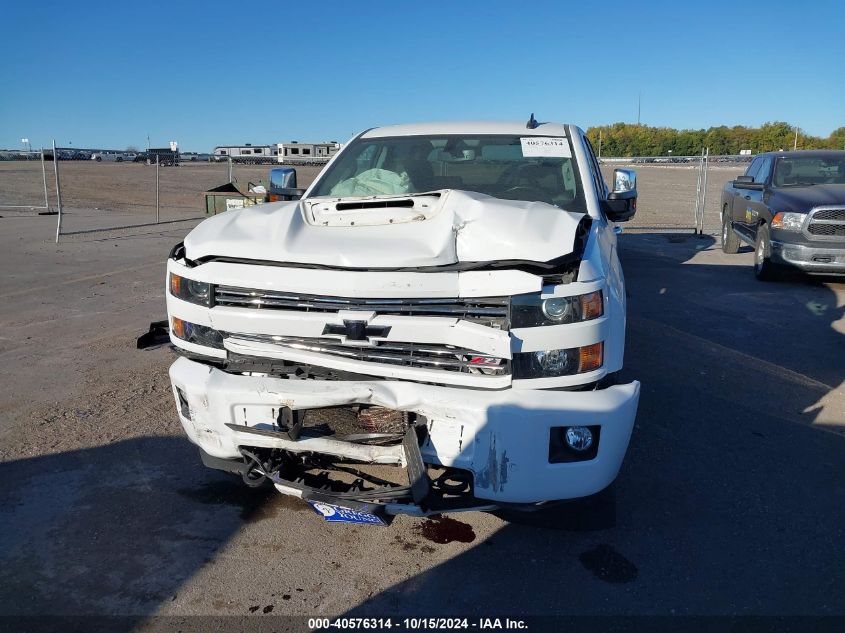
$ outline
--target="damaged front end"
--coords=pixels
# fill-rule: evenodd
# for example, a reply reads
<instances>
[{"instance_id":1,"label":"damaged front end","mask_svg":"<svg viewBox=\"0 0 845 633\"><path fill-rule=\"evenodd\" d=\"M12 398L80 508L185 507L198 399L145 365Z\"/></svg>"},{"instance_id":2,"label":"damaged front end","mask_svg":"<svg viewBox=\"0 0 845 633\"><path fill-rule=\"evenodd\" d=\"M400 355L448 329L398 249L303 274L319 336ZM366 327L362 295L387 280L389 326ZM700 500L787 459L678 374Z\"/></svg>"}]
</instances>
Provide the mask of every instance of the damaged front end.
<instances>
[{"instance_id":1,"label":"damaged front end","mask_svg":"<svg viewBox=\"0 0 845 633\"><path fill-rule=\"evenodd\" d=\"M350 406L316 410L295 411L283 406L279 412L280 422L276 429L267 429L231 424L227 425L231 430L282 440L326 440L322 444L318 441L312 452L279 448L240 448L245 461L239 468L244 480L252 486L271 482L280 492L306 500L324 514L329 507L333 513L339 508L346 508L360 515L377 517L384 522L399 513L420 515L447 511L492 508L491 504L473 499L471 473L461 469L445 467L430 468L424 463L420 446L428 441L426 420L414 414L377 407Z\"/></svg>"},{"instance_id":2,"label":"damaged front end","mask_svg":"<svg viewBox=\"0 0 845 633\"><path fill-rule=\"evenodd\" d=\"M170 369L181 422L190 439L199 446L205 465L239 474L248 485L274 484L279 491L308 501L384 517L400 514L422 515L465 510L485 510L516 505L525 506L590 495L603 489L614 480L625 452L633 424L639 392L638 383L577 391L503 389L494 391L386 380L294 380L264 375L237 375L182 357ZM595 449L580 455L566 449L559 440L567 428L584 426L595 429Z\"/></svg>"}]
</instances>

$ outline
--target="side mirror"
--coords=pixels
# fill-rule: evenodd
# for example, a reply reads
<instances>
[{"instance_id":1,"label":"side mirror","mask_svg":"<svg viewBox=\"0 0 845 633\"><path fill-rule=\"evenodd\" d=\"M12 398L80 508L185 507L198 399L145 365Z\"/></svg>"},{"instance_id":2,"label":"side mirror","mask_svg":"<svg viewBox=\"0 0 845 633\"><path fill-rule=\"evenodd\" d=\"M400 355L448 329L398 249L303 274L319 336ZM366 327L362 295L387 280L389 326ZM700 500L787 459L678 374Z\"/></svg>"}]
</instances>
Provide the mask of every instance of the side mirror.
<instances>
[{"instance_id":1,"label":"side mirror","mask_svg":"<svg viewBox=\"0 0 845 633\"><path fill-rule=\"evenodd\" d=\"M762 189L763 187L762 183L755 183L753 176L741 175L736 178L733 182L733 187L740 189Z\"/></svg>"},{"instance_id":2,"label":"side mirror","mask_svg":"<svg viewBox=\"0 0 845 633\"><path fill-rule=\"evenodd\" d=\"M297 178L296 169L289 167L282 167L270 169L270 184L268 194L268 201L287 201L300 199L305 190L297 189Z\"/></svg>"},{"instance_id":3,"label":"side mirror","mask_svg":"<svg viewBox=\"0 0 845 633\"><path fill-rule=\"evenodd\" d=\"M637 192L636 183L636 171L627 169L615 169L613 176L613 188L603 205L605 213L612 222L622 222L630 220L636 213Z\"/></svg>"}]
</instances>

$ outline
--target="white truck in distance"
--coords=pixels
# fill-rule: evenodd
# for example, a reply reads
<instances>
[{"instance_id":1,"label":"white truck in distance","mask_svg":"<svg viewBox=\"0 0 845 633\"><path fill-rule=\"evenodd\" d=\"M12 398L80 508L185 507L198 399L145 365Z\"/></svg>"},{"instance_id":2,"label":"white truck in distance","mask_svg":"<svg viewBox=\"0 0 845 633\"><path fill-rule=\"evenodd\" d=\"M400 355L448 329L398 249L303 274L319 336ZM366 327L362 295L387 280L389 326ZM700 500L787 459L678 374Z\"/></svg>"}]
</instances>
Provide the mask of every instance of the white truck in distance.
<instances>
[{"instance_id":1,"label":"white truck in distance","mask_svg":"<svg viewBox=\"0 0 845 633\"><path fill-rule=\"evenodd\" d=\"M639 383L617 384L623 362L626 298L613 224L630 219L636 210L636 181L633 171L616 169L613 190L607 189L587 137L577 126L535 122L533 114L528 124L483 122L400 125L363 131L340 151L298 200L265 204L224 213L204 221L172 250L167 266L167 303L171 340L180 355L169 370L180 421L207 466L239 474L248 485L274 485L280 492L307 500L328 520L382 523L399 513L423 515L459 510L530 509L598 493L614 482L627 449L638 405Z\"/></svg>"}]
</instances>

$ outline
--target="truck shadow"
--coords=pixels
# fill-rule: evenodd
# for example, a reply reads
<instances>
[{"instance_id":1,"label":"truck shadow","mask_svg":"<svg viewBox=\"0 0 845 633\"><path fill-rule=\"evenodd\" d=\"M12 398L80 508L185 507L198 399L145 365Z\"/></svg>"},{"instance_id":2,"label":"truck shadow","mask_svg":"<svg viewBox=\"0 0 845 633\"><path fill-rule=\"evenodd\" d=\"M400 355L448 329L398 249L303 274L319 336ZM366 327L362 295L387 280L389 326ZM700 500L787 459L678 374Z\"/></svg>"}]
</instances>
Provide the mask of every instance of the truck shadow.
<instances>
[{"instance_id":1,"label":"truck shadow","mask_svg":"<svg viewBox=\"0 0 845 633\"><path fill-rule=\"evenodd\" d=\"M704 252L718 247L712 238L652 234L624 236L620 242L629 296L628 338L623 379L643 382L638 417L629 451L615 487L617 506L614 525L584 517L577 508L562 506L552 513L515 518L475 547L383 591L350 611L346 615L389 615L592 614L842 614L845 600L838 586L845 560L841 545L845 523L845 487L841 484L845 454L842 378L843 336L830 326L842 317L843 286L801 278L777 284L763 284L754 279L749 262L729 263L720 255ZM452 521L471 521L455 514Z\"/></svg>"},{"instance_id":2,"label":"truck shadow","mask_svg":"<svg viewBox=\"0 0 845 633\"><path fill-rule=\"evenodd\" d=\"M143 614L97 624L108 630L131 630L137 621L175 599L181 585L216 555L245 523L270 518L285 508L275 491L247 489L239 480L201 467L194 447L181 437L142 437L95 448L0 463L0 515L3 527L0 535L0 614L7 616L118 614ZM28 624L36 627L47 623L36 621Z\"/></svg>"}]
</instances>

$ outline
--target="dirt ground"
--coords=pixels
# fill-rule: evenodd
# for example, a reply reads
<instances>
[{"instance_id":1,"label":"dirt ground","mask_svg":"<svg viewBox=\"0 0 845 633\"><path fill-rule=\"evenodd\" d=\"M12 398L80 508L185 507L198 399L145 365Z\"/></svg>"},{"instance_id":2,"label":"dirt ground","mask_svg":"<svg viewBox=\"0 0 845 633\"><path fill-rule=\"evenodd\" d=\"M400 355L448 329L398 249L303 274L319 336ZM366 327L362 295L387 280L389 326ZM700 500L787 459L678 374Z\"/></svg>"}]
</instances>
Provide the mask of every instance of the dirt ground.
<instances>
[{"instance_id":1,"label":"dirt ground","mask_svg":"<svg viewBox=\"0 0 845 633\"><path fill-rule=\"evenodd\" d=\"M643 386L636 430L616 487L617 523L598 531L583 530L564 509L554 522L509 521L481 512L424 521L400 517L388 529L326 524L302 502L248 489L225 474L205 469L179 427L166 372L176 356L166 347L138 351L134 342L150 322L164 318L164 262L170 249L196 222L72 236L54 245L55 217L0 210L0 597L0 615L122 615L111 630L133 630L159 615L179 629L187 616L379 616L588 614L593 615L845 615L845 478L845 285L838 279L797 277L769 285L754 280L750 252L724 256L715 237L650 231L652 225L691 226L696 171L687 167L640 167L640 207L635 223L619 240L630 300L624 380L640 379ZM60 163L70 229L97 228L116 220L149 219L152 169L145 165ZM161 171L168 219L202 212L201 191L226 179L224 165L199 165ZM0 162L0 203L39 202L40 166ZM708 196L708 228L718 227L718 191L738 170L712 168ZM237 168L240 179L261 178L267 168ZM300 173L301 187L313 179L313 171Z\"/></svg>"},{"instance_id":2,"label":"dirt ground","mask_svg":"<svg viewBox=\"0 0 845 633\"><path fill-rule=\"evenodd\" d=\"M155 220L155 167L130 163L99 163L88 161L59 161L63 205L67 211L63 231L98 228ZM693 228L697 175L697 166L687 165L658 166L648 165L617 165L638 169L638 213L630 227L640 229L663 226ZM177 168L160 168L160 218L169 220L205 214L204 191L228 181L227 163L187 163ZM43 185L40 163L0 162L0 205L43 204ZM710 166L705 211L705 231L717 233L719 228L719 199L723 185L743 171L744 167L717 165ZM270 166L234 166L234 177L239 186L247 188L250 183L266 183ZM319 167L297 167L299 187L304 187L311 183L319 171ZM54 166L48 161L47 170L50 204L55 206ZM0 215L27 214L27 210L0 210ZM605 179L610 182L614 165L604 165Z\"/></svg>"}]
</instances>

